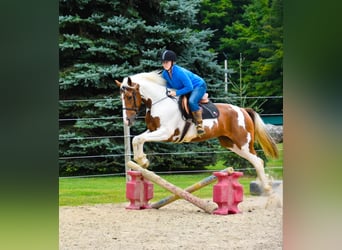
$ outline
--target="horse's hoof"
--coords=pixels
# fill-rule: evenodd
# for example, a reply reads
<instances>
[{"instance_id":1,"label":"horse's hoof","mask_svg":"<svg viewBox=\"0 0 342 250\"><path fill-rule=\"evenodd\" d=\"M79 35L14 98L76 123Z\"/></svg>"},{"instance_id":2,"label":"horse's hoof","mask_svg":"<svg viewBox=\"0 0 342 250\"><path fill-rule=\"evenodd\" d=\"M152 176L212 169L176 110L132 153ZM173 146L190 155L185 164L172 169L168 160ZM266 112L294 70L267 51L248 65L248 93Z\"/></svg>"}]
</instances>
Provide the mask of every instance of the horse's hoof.
<instances>
[{"instance_id":1,"label":"horse's hoof","mask_svg":"<svg viewBox=\"0 0 342 250\"><path fill-rule=\"evenodd\" d=\"M230 174L233 174L234 172L234 171L233 167L228 167L227 171L229 175Z\"/></svg>"},{"instance_id":2,"label":"horse's hoof","mask_svg":"<svg viewBox=\"0 0 342 250\"><path fill-rule=\"evenodd\" d=\"M141 167L145 168L149 168L148 167L150 163L148 159L146 157L143 161L142 159L140 166L141 164Z\"/></svg>"},{"instance_id":3,"label":"horse's hoof","mask_svg":"<svg viewBox=\"0 0 342 250\"><path fill-rule=\"evenodd\" d=\"M272 195L274 193L271 185L266 185L264 186L263 187L263 195L268 196Z\"/></svg>"}]
</instances>

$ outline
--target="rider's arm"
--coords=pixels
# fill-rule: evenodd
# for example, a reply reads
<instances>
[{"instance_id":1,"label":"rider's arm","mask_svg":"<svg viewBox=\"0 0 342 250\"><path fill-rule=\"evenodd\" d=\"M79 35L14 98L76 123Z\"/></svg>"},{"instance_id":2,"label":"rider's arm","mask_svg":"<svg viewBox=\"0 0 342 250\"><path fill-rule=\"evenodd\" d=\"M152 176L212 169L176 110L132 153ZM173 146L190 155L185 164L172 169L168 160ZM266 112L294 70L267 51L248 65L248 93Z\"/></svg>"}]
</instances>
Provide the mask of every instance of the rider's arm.
<instances>
[{"instance_id":1,"label":"rider's arm","mask_svg":"<svg viewBox=\"0 0 342 250\"><path fill-rule=\"evenodd\" d=\"M176 81L179 82L179 88L177 88L176 93L177 96L183 95L189 93L193 90L193 85L189 77L186 73L186 72L181 69L183 68L177 67L179 68L175 68L173 72L173 76Z\"/></svg>"}]
</instances>

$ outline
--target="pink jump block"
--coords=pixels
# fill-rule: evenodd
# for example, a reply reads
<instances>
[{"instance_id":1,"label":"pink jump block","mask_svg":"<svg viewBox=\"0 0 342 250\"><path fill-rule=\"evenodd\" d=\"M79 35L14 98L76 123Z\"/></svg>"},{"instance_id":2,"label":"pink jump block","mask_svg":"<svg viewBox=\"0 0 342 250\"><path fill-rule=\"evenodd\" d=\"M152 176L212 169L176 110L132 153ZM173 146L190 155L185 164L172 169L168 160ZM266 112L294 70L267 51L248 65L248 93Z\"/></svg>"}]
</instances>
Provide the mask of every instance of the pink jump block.
<instances>
[{"instance_id":1,"label":"pink jump block","mask_svg":"<svg viewBox=\"0 0 342 250\"><path fill-rule=\"evenodd\" d=\"M131 180L126 183L126 197L130 202L130 204L125 208L128 209L132 209L137 210L141 209L152 208L151 207L148 203L149 200L153 198L153 184L147 180L143 178L142 174L140 172L136 171L128 171L128 173L131 177Z\"/></svg>"},{"instance_id":2,"label":"pink jump block","mask_svg":"<svg viewBox=\"0 0 342 250\"><path fill-rule=\"evenodd\" d=\"M241 212L238 208L238 204L243 200L243 187L238 181L239 177L243 176L243 172L235 172L231 173L223 172L214 172L213 174L217 177L218 183L213 186L213 201L218 204L218 208L212 213L220 215L234 214Z\"/></svg>"}]
</instances>

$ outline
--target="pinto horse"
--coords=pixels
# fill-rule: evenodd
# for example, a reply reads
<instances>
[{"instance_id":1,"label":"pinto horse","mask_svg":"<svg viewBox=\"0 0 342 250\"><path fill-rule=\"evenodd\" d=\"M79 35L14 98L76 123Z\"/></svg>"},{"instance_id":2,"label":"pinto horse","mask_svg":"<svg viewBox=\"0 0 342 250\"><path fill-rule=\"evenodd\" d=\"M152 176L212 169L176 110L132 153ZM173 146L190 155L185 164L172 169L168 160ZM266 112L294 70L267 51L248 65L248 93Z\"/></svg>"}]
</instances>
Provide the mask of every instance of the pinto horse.
<instances>
[{"instance_id":1,"label":"pinto horse","mask_svg":"<svg viewBox=\"0 0 342 250\"><path fill-rule=\"evenodd\" d=\"M178 101L167 95L166 81L156 72L149 73L141 73L128 77L124 78L122 83L116 80L115 81L120 88L124 112L124 123L129 126L133 125L143 102L146 106L146 112L145 121L148 129L143 133L134 137L132 141L134 154L134 160L144 168L149 167L149 161L143 151L143 146L145 142L171 142L175 143L184 142L195 142L204 141L213 138L218 138L221 145L247 160L255 167L257 175L262 184L266 194L271 194L272 188L264 172L264 163L262 159L257 156L254 146L254 142L257 141L267 156L277 158L278 152L276 145L271 137L266 130L263 122L258 113L250 108L241 108L234 105L221 103L214 103L219 111L219 116L215 118L203 120L203 125L206 133L200 137L197 136L196 126L192 123L184 136L183 132L186 122L179 108Z\"/></svg>"}]
</instances>

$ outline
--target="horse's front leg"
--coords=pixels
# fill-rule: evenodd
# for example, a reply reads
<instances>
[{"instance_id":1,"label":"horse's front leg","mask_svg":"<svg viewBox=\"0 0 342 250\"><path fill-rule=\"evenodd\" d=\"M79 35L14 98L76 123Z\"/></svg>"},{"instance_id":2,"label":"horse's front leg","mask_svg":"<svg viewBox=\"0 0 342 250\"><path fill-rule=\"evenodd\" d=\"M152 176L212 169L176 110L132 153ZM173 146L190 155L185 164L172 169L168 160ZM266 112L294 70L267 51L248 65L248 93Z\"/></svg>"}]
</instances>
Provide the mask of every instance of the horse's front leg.
<instances>
[{"instance_id":1,"label":"horse's front leg","mask_svg":"<svg viewBox=\"0 0 342 250\"><path fill-rule=\"evenodd\" d=\"M132 141L133 146L134 160L140 165L145 168L147 168L149 165L149 161L146 157L146 154L144 154L143 149L144 144L146 140L146 134L150 131L146 131L146 132L134 137Z\"/></svg>"},{"instance_id":2,"label":"horse's front leg","mask_svg":"<svg viewBox=\"0 0 342 250\"><path fill-rule=\"evenodd\" d=\"M149 131L149 130L139 135L134 137L132 143L133 144L134 160L141 166L145 168L149 167L149 161L143 151L143 147L145 142L158 141L164 141L168 139L171 135L169 131L166 129L159 129L152 132Z\"/></svg>"}]
</instances>

